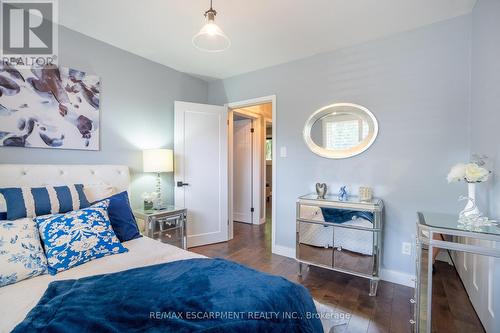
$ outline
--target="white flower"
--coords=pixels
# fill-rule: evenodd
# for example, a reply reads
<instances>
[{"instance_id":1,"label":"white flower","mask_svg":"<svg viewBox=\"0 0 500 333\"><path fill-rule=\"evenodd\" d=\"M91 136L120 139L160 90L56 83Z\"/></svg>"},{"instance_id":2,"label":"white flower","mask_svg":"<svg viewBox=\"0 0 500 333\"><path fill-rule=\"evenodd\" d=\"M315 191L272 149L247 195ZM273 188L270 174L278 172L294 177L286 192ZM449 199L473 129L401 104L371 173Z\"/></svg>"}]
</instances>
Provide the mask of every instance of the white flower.
<instances>
[{"instance_id":1,"label":"white flower","mask_svg":"<svg viewBox=\"0 0 500 333\"><path fill-rule=\"evenodd\" d=\"M466 165L462 163L459 163L452 167L447 177L447 179L449 183L453 182L457 182L465 179L465 173Z\"/></svg>"},{"instance_id":2,"label":"white flower","mask_svg":"<svg viewBox=\"0 0 500 333\"><path fill-rule=\"evenodd\" d=\"M477 182L483 182L487 180L490 172L486 169L477 165L476 163L470 163L465 166L465 177L467 181L472 183Z\"/></svg>"}]
</instances>

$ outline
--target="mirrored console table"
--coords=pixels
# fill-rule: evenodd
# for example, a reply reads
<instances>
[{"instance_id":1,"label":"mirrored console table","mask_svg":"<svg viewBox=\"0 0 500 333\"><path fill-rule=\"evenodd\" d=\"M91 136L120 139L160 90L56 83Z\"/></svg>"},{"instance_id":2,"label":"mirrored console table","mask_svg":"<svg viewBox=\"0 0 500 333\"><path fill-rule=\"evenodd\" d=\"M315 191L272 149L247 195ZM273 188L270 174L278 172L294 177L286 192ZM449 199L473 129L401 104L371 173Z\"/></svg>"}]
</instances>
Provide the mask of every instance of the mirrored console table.
<instances>
[{"instance_id":1,"label":"mirrored console table","mask_svg":"<svg viewBox=\"0 0 500 333\"><path fill-rule=\"evenodd\" d=\"M480 226L473 224L465 224L460 222L457 215L426 212L419 212L417 215L417 241L416 270L417 280L414 298L409 301L414 304L414 318L409 321L414 325L414 332L424 332L428 333L432 332L432 281L433 273L432 268L433 260L432 256L434 248L442 249L500 258L500 248L495 248L492 242L500 242L500 228L498 225ZM434 234L441 234L444 240L438 240L434 239Z\"/></svg>"},{"instance_id":2,"label":"mirrored console table","mask_svg":"<svg viewBox=\"0 0 500 333\"><path fill-rule=\"evenodd\" d=\"M383 203L379 198L366 202L359 201L357 197L352 196L346 201L339 201L336 195L328 195L324 198L320 198L315 194L310 194L298 198L296 210L296 257L299 264L299 275L302 275L303 265L311 265L370 279L369 296L376 296L380 270L382 247Z\"/></svg>"}]
</instances>

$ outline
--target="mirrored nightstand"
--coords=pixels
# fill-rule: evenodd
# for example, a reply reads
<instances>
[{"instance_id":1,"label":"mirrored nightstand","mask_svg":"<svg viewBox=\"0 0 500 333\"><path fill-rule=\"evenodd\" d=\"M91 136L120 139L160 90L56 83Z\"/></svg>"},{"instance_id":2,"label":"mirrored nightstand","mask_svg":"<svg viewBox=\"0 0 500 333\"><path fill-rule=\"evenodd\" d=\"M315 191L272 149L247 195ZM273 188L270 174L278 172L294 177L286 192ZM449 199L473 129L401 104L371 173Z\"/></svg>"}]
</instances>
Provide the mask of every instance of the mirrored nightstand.
<instances>
[{"instance_id":1,"label":"mirrored nightstand","mask_svg":"<svg viewBox=\"0 0 500 333\"><path fill-rule=\"evenodd\" d=\"M135 218L143 221L144 229L144 235L151 238L185 249L187 249L187 236L186 232L187 212L186 208L181 208L169 205L160 210L151 210L137 209L133 211Z\"/></svg>"}]
</instances>

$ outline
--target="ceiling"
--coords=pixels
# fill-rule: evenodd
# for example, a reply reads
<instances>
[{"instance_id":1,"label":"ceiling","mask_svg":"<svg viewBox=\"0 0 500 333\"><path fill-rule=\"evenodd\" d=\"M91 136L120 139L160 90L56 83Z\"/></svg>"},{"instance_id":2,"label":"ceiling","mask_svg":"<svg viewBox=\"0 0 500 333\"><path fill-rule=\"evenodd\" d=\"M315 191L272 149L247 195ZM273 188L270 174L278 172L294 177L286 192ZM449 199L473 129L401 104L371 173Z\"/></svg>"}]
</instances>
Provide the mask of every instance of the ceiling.
<instances>
[{"instance_id":1,"label":"ceiling","mask_svg":"<svg viewBox=\"0 0 500 333\"><path fill-rule=\"evenodd\" d=\"M465 14L471 11L477 0L246 0L214 0L214 7L218 13L216 21L233 42L229 50L219 53L206 53L195 48L190 41L204 23L202 14L209 6L209 0L65 0L59 2L60 22L64 26L169 67L205 78L225 78L321 53L350 46Z\"/></svg>"}]
</instances>

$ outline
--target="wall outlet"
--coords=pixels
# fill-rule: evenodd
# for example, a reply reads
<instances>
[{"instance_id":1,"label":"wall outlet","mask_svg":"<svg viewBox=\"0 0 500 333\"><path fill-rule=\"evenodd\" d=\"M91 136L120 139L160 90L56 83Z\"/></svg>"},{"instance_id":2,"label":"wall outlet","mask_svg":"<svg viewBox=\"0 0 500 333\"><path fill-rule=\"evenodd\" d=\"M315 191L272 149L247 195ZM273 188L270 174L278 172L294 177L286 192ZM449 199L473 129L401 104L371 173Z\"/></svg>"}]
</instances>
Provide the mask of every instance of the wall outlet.
<instances>
[{"instance_id":1,"label":"wall outlet","mask_svg":"<svg viewBox=\"0 0 500 333\"><path fill-rule=\"evenodd\" d=\"M412 249L412 244L409 242L403 242L402 245L402 254L407 255L411 255Z\"/></svg>"}]
</instances>

